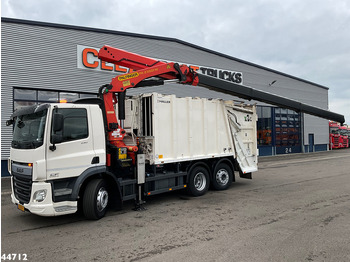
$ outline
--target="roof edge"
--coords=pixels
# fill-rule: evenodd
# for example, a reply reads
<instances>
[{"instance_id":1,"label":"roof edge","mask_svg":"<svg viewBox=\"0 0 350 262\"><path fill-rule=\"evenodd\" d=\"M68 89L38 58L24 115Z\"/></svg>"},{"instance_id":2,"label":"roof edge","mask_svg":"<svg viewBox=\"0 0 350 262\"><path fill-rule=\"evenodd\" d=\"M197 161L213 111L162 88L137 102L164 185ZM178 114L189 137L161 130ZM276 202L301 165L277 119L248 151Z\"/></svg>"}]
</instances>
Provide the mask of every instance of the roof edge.
<instances>
[{"instance_id":1,"label":"roof edge","mask_svg":"<svg viewBox=\"0 0 350 262\"><path fill-rule=\"evenodd\" d=\"M126 36L143 38L150 39L165 41L175 42L181 44L200 50L216 55L241 63L252 66L274 73L296 80L309 84L323 88L329 91L329 88L325 86L297 77L288 74L266 67L253 63L234 57L200 46L181 40L175 38L134 33L112 30L95 28L80 26L63 24L47 22L19 19L15 18L1 17L1 22L33 25L40 26L46 26L58 28L77 30L94 32L101 33L112 34Z\"/></svg>"}]
</instances>

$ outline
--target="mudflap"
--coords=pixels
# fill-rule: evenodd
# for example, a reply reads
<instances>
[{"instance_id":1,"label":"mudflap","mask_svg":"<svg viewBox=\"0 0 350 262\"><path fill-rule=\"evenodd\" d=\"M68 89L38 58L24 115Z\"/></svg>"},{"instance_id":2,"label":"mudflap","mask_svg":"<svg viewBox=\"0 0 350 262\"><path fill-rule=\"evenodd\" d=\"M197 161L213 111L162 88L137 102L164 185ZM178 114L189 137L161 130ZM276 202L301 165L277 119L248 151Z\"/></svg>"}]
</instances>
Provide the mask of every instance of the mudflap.
<instances>
[{"instance_id":1,"label":"mudflap","mask_svg":"<svg viewBox=\"0 0 350 262\"><path fill-rule=\"evenodd\" d=\"M239 172L241 178L248 179L252 179L252 173L250 172L251 173L246 173L244 174L243 172Z\"/></svg>"}]
</instances>

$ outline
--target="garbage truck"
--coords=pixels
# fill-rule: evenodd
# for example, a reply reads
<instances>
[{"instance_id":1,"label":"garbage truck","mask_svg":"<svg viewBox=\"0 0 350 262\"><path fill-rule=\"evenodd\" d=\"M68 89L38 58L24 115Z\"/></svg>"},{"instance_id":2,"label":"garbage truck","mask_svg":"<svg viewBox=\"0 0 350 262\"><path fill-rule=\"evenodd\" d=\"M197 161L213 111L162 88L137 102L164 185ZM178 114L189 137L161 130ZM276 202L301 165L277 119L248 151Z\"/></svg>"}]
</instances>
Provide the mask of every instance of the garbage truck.
<instances>
[{"instance_id":1,"label":"garbage truck","mask_svg":"<svg viewBox=\"0 0 350 262\"><path fill-rule=\"evenodd\" d=\"M220 100L147 93L131 96L125 95L128 88L162 85L170 81L186 85L200 86L246 99L252 99L344 123L344 116L283 97L268 93L246 86L200 74L186 65L181 65L177 63L160 61L108 46L103 46L99 52L99 58L104 61L131 68L133 72L116 76L109 84L102 85L98 90L99 98L85 98L69 103L46 103L20 109L14 112L6 125L13 125L13 137L8 165L12 188L11 199L19 210L43 216L55 216L69 214L82 210L86 218L96 220L104 217L108 208L121 209L125 201L134 201L136 210L142 209L147 197L166 192L185 190L192 196L203 196L210 187L216 190L227 190L238 174L240 178L251 179L252 173L258 170L258 157L256 124L257 118L255 105Z\"/></svg>"}]
</instances>

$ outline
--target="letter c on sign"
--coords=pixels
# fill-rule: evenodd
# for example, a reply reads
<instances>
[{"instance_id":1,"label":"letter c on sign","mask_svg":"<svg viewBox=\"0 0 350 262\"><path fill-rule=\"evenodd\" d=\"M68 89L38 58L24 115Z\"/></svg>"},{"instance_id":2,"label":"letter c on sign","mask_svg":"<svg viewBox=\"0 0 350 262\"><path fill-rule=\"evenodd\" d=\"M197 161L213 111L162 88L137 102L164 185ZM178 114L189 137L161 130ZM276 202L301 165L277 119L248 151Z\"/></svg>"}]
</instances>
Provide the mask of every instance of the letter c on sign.
<instances>
[{"instance_id":1,"label":"letter c on sign","mask_svg":"<svg viewBox=\"0 0 350 262\"><path fill-rule=\"evenodd\" d=\"M93 63L89 63L87 58L88 54L89 53L90 53L94 56L96 57L98 56L98 52L94 49L89 48L85 48L82 53L83 59L82 58L83 64L84 66L90 68L97 68L99 63L98 61L94 61Z\"/></svg>"}]
</instances>

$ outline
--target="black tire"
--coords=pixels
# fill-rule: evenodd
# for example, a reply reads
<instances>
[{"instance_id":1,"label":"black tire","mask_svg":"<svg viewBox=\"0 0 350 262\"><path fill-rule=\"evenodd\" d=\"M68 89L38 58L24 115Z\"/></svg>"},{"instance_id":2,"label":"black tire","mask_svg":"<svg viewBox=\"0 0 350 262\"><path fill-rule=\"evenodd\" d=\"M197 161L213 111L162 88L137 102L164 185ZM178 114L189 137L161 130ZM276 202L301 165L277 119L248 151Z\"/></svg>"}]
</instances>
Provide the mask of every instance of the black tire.
<instances>
[{"instance_id":1,"label":"black tire","mask_svg":"<svg viewBox=\"0 0 350 262\"><path fill-rule=\"evenodd\" d=\"M229 188L232 183L233 179L233 172L229 165L228 165L224 163L220 163L215 169L213 175L212 183L212 187L216 190L225 190Z\"/></svg>"},{"instance_id":2,"label":"black tire","mask_svg":"<svg viewBox=\"0 0 350 262\"><path fill-rule=\"evenodd\" d=\"M197 166L191 170L189 174L189 178L187 188L188 193L194 196L201 196L205 194L208 191L209 187L209 174L206 168L205 168L201 166Z\"/></svg>"},{"instance_id":3,"label":"black tire","mask_svg":"<svg viewBox=\"0 0 350 262\"><path fill-rule=\"evenodd\" d=\"M83 198L83 211L86 218L93 220L97 220L103 217L107 210L109 198L108 194L107 187L105 180L101 179L95 179L90 181L86 187Z\"/></svg>"}]
</instances>

